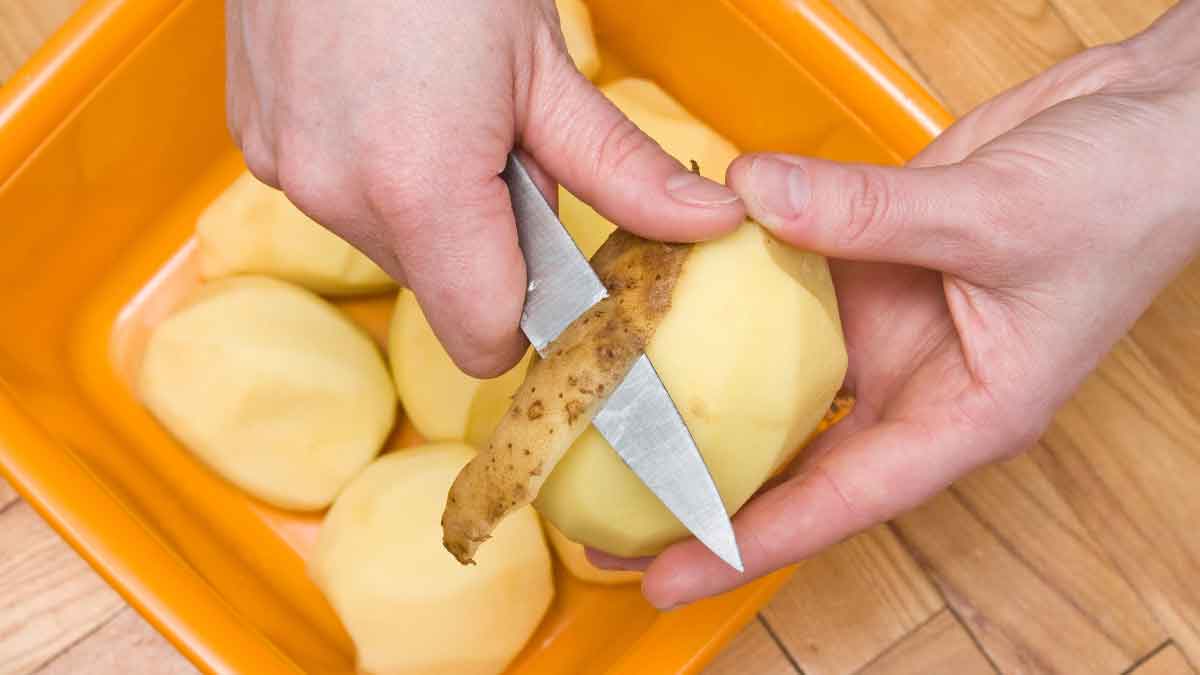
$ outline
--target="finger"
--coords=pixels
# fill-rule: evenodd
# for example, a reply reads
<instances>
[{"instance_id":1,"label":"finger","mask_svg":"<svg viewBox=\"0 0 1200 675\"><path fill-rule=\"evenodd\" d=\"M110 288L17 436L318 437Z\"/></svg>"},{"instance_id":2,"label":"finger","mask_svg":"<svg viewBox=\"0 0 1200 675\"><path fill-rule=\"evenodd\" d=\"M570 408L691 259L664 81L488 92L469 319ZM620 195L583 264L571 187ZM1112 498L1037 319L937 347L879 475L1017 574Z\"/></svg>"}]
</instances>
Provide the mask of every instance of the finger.
<instances>
[{"instance_id":1,"label":"finger","mask_svg":"<svg viewBox=\"0 0 1200 675\"><path fill-rule=\"evenodd\" d=\"M734 523L746 573L735 572L693 538L672 546L656 558L643 577L643 593L656 608L670 608L721 592L805 558L868 527L891 518L923 501L980 463L980 453L966 451L967 436L951 433L930 434L923 425L914 422L888 421L857 434L796 477L748 503L736 516Z\"/></svg>"},{"instance_id":2,"label":"finger","mask_svg":"<svg viewBox=\"0 0 1200 675\"><path fill-rule=\"evenodd\" d=\"M736 160L727 173L730 186L743 196L749 213L782 240L833 257L854 260L909 264L956 273L978 263L980 257L989 255L992 240L984 226L986 215L993 210L990 172L981 166L959 164L946 167L896 168L859 164L845 164L810 158L773 154L746 155Z\"/></svg>"},{"instance_id":3,"label":"finger","mask_svg":"<svg viewBox=\"0 0 1200 675\"><path fill-rule=\"evenodd\" d=\"M521 126L521 145L534 156L547 171L572 192L618 226L649 238L676 241L702 240L728 232L742 222L746 211L737 195L727 187L689 171L621 113L607 98L565 60L542 70L550 71L534 82L528 113Z\"/></svg>"},{"instance_id":4,"label":"finger","mask_svg":"<svg viewBox=\"0 0 1200 675\"><path fill-rule=\"evenodd\" d=\"M812 442L805 446L801 454L786 467L767 481L755 494L764 494L793 478L798 473L804 472L805 468L822 459L834 448L841 444L844 440L866 424L869 414L860 414L857 410L829 430L816 437ZM619 556L586 546L585 551L590 563L599 568L609 570L629 570L644 571L656 559L652 556L631 558Z\"/></svg>"},{"instance_id":5,"label":"finger","mask_svg":"<svg viewBox=\"0 0 1200 675\"><path fill-rule=\"evenodd\" d=\"M519 248L509 193L499 174L505 155L500 151L493 167L484 162L421 163L420 169L373 172L378 176L406 176L410 179L389 184L388 178L378 178L367 200L380 229L389 239L385 244L399 269L392 275L403 278L414 294L437 337L460 369L474 377L492 377L504 372L518 361L528 345L519 328L526 281L524 262ZM427 183L411 180L418 175Z\"/></svg>"}]
</instances>

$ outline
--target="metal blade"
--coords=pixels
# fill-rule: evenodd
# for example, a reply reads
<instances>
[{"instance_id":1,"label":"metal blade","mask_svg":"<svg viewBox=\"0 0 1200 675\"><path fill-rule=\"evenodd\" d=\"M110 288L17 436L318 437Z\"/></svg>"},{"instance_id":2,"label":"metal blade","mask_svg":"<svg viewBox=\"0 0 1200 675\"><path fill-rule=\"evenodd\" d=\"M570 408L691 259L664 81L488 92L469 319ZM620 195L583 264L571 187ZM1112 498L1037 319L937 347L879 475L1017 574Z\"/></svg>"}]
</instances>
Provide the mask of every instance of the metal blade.
<instances>
[{"instance_id":1,"label":"metal blade","mask_svg":"<svg viewBox=\"0 0 1200 675\"><path fill-rule=\"evenodd\" d=\"M744 571L732 525L710 473L682 418L647 356L643 353L592 423L609 442L629 467L698 540L729 565L740 572Z\"/></svg>"},{"instance_id":2,"label":"metal blade","mask_svg":"<svg viewBox=\"0 0 1200 675\"><path fill-rule=\"evenodd\" d=\"M592 423L650 491L706 546L739 573L743 568L733 530L717 488L684 422L646 354L641 355ZM510 154L503 177L510 191L520 244L527 267L528 288L521 323L522 329L539 355L577 317L608 294L601 282L515 155Z\"/></svg>"},{"instance_id":3,"label":"metal blade","mask_svg":"<svg viewBox=\"0 0 1200 675\"><path fill-rule=\"evenodd\" d=\"M510 154L506 168L502 176L509 188L521 248L527 268L527 292L520 324L523 331L539 355L571 323L594 304L607 296L607 290L517 158Z\"/></svg>"}]
</instances>

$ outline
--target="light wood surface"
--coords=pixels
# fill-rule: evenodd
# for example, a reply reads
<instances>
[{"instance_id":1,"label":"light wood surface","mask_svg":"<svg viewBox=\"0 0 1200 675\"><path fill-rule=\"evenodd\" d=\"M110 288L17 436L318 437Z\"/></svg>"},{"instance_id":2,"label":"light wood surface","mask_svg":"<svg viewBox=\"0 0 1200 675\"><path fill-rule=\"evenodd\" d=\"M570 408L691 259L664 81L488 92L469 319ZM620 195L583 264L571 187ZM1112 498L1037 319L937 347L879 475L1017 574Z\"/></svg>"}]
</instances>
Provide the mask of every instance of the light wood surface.
<instances>
[{"instance_id":1,"label":"light wood surface","mask_svg":"<svg viewBox=\"0 0 1200 675\"><path fill-rule=\"evenodd\" d=\"M1024 457L976 472L919 509L832 548L801 566L796 577L710 668L709 674L828 674L1123 673L1167 675L1194 673L1200 658L1200 354L1200 265L1194 265L1160 297L1061 413L1041 442ZM1087 46L1121 39L1144 27L1172 3L1163 0L832 0L957 115ZM0 673L186 673L194 670L74 554L7 485L0 481ZM65 17L78 0L0 0L0 82Z\"/></svg>"}]
</instances>

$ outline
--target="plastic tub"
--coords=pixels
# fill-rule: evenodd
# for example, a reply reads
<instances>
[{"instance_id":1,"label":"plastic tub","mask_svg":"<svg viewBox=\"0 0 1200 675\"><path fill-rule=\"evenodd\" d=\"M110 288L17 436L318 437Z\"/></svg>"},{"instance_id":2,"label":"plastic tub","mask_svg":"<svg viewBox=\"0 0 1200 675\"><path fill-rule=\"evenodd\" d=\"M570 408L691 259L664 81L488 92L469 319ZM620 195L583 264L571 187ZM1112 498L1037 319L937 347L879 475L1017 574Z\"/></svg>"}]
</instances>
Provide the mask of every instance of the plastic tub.
<instances>
[{"instance_id":1,"label":"plastic tub","mask_svg":"<svg viewBox=\"0 0 1200 675\"><path fill-rule=\"evenodd\" d=\"M0 424L0 472L132 604L198 666L207 671L261 674L353 671L353 648L334 615L304 573L303 553L312 541L318 518L297 516L256 502L220 480L174 442L133 397L126 381L147 331L196 280L188 243L196 215L242 168L224 127L222 3L206 0L91 0L0 92ZM589 4L610 74L635 73L654 78L696 114L745 150L772 149L892 164L913 155L950 121L933 100L833 9L820 0L696 0L683 12L670 0L597 0ZM699 671L791 575L787 569L736 591L663 615L642 601L637 586L611 587L584 585L556 569L559 593L550 614L511 670L515 673L682 673ZM344 302L349 312L381 335L387 314L385 300Z\"/></svg>"}]
</instances>

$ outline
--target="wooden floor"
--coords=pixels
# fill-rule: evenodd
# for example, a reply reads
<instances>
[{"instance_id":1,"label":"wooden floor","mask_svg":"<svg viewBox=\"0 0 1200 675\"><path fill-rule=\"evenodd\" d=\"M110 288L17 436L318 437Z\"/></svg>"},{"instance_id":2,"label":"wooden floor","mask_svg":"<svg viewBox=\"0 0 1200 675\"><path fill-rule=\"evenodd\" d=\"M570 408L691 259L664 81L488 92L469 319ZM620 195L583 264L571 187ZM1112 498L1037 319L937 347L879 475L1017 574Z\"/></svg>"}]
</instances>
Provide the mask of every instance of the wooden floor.
<instances>
[{"instance_id":1,"label":"wooden floor","mask_svg":"<svg viewBox=\"0 0 1200 675\"><path fill-rule=\"evenodd\" d=\"M1038 446L1017 460L977 472L914 512L835 547L803 565L797 576L709 669L715 674L851 674L1100 673L1150 675L1195 674L1200 657L1200 264L1195 264L1164 293L1060 414ZM1082 48L1126 37L1146 25L1170 4L1165 0L833 0L957 114ZM0 482L0 673L191 673L191 668L62 543L8 487ZM4 78L67 12L75 0L0 0L0 79Z\"/></svg>"}]
</instances>

